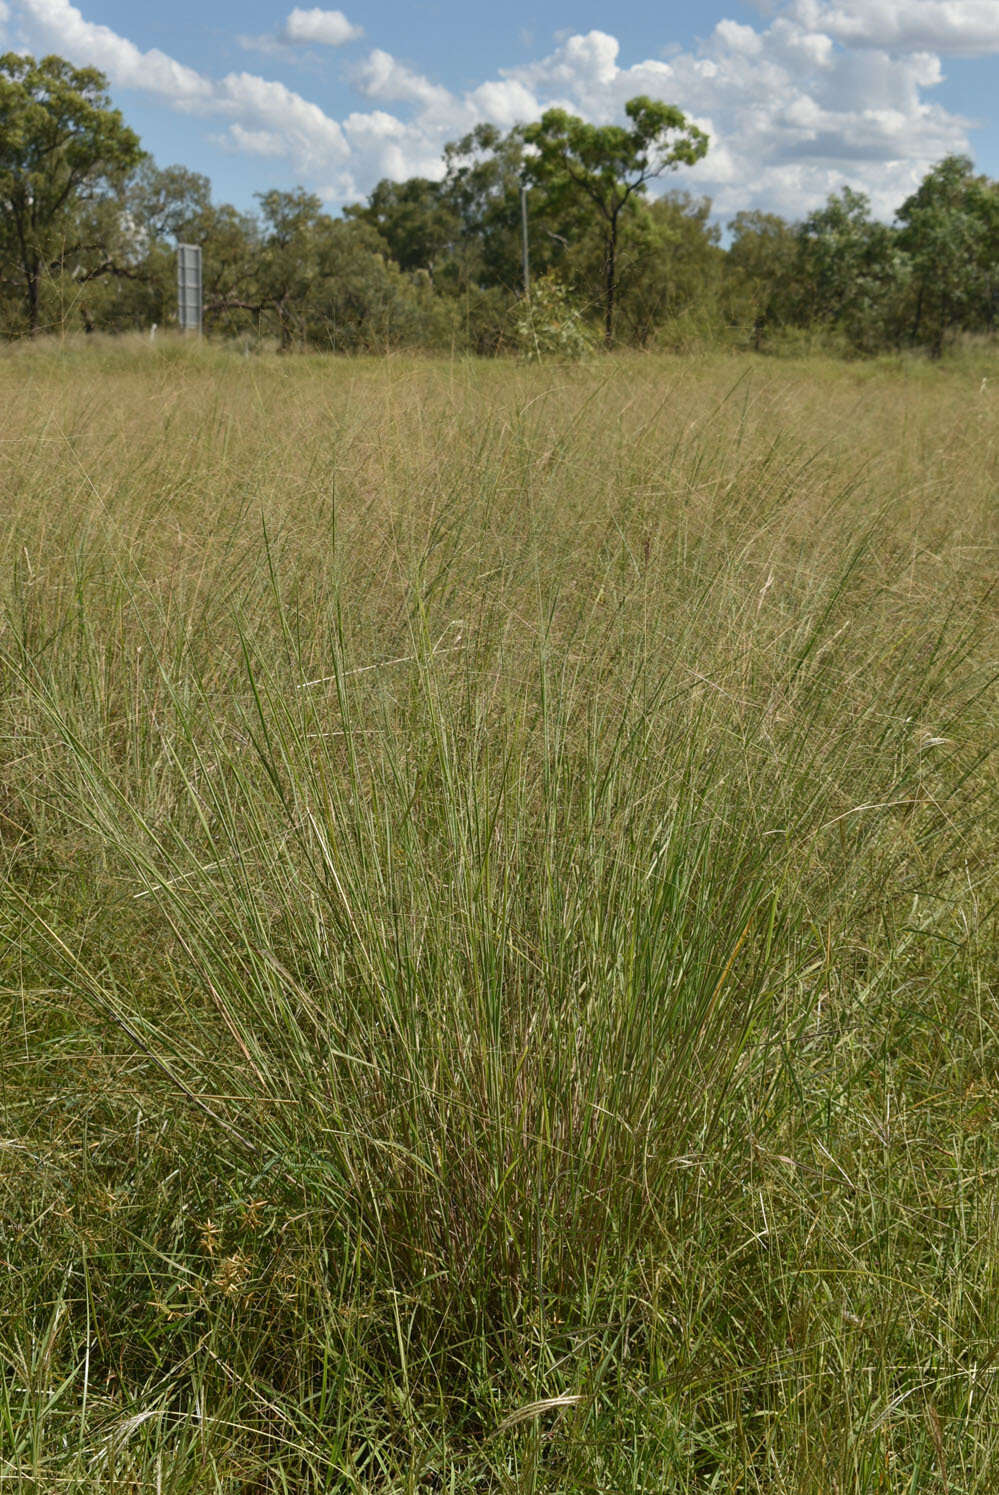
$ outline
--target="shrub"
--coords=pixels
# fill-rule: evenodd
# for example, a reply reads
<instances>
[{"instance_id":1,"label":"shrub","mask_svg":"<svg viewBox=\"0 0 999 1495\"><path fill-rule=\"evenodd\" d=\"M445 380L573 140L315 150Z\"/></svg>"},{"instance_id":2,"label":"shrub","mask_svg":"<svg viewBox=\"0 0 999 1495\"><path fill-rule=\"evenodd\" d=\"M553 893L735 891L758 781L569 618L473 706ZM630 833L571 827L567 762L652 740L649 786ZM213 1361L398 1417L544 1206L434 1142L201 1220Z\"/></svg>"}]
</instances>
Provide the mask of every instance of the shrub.
<instances>
[{"instance_id":1,"label":"shrub","mask_svg":"<svg viewBox=\"0 0 999 1495\"><path fill-rule=\"evenodd\" d=\"M592 346L592 339L584 324L581 310L574 304L565 286L552 274L546 274L537 281L529 294L518 303L515 309L515 342L523 358L530 360L540 360L546 357L577 359L584 357Z\"/></svg>"}]
</instances>

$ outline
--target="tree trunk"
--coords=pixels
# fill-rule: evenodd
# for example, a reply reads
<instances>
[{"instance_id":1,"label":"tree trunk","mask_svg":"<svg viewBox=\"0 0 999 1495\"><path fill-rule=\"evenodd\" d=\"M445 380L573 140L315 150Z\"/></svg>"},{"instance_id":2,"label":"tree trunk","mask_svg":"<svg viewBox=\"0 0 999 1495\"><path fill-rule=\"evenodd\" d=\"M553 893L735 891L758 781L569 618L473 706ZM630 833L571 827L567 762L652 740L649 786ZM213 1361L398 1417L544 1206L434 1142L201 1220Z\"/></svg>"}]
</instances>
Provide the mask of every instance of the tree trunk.
<instances>
[{"instance_id":1,"label":"tree trunk","mask_svg":"<svg viewBox=\"0 0 999 1495\"><path fill-rule=\"evenodd\" d=\"M939 313L931 351L931 355L935 360L942 357L946 332L950 324L950 306L949 297L943 292L940 297Z\"/></svg>"},{"instance_id":2,"label":"tree trunk","mask_svg":"<svg viewBox=\"0 0 999 1495\"><path fill-rule=\"evenodd\" d=\"M292 329L286 306L286 298L282 297L280 301L275 302L275 307L279 321L280 335L279 352L289 352L292 345Z\"/></svg>"},{"instance_id":3,"label":"tree trunk","mask_svg":"<svg viewBox=\"0 0 999 1495\"><path fill-rule=\"evenodd\" d=\"M37 262L25 265L26 283L26 292L29 332L32 337L39 332L40 314L40 281L39 266Z\"/></svg>"},{"instance_id":4,"label":"tree trunk","mask_svg":"<svg viewBox=\"0 0 999 1495\"><path fill-rule=\"evenodd\" d=\"M911 337L913 342L917 341L921 325L923 309L924 289L921 282L919 288L917 295L917 300L914 320L911 333Z\"/></svg>"},{"instance_id":5,"label":"tree trunk","mask_svg":"<svg viewBox=\"0 0 999 1495\"><path fill-rule=\"evenodd\" d=\"M611 220L607 235L605 257L605 319L604 337L605 345L608 349L613 346L616 284L616 253L617 221L616 217Z\"/></svg>"}]
</instances>

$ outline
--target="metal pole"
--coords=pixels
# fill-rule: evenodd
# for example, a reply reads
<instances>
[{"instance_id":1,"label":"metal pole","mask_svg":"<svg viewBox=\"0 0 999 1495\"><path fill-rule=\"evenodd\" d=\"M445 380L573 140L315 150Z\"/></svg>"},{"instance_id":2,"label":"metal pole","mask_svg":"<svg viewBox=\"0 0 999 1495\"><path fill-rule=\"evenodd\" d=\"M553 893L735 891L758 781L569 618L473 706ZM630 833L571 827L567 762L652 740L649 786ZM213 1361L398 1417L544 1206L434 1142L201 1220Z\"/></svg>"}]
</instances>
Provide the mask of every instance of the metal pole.
<instances>
[{"instance_id":1,"label":"metal pole","mask_svg":"<svg viewBox=\"0 0 999 1495\"><path fill-rule=\"evenodd\" d=\"M528 231L527 194L527 185L521 184L520 192L521 202L522 236L523 289L525 298L529 298L530 292L529 248Z\"/></svg>"}]
</instances>

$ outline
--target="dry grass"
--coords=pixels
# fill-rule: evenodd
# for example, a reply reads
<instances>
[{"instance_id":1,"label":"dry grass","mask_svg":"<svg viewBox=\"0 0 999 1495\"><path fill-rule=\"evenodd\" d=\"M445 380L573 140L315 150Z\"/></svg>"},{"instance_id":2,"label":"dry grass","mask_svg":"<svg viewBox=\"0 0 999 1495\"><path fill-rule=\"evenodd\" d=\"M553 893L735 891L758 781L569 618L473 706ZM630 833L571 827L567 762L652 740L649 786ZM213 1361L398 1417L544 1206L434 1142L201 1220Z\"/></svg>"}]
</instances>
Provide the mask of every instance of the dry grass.
<instances>
[{"instance_id":1,"label":"dry grass","mask_svg":"<svg viewBox=\"0 0 999 1495\"><path fill-rule=\"evenodd\" d=\"M36 1491L490 1491L991 1492L999 1475L993 1384L996 1314L996 601L999 396L984 355L943 367L619 357L569 369L419 360L248 359L169 344L31 349L0 359L3 609L0 637L2 1128L0 1160L0 1484Z\"/></svg>"}]
</instances>

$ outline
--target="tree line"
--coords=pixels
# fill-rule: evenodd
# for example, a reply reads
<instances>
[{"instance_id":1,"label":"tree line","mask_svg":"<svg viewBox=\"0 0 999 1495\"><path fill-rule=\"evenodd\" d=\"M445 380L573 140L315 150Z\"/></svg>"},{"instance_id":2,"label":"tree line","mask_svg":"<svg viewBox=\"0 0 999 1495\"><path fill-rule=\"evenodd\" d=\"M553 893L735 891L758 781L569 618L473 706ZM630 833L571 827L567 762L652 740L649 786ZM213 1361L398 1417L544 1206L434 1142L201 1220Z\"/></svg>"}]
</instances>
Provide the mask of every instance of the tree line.
<instances>
[{"instance_id":1,"label":"tree line","mask_svg":"<svg viewBox=\"0 0 999 1495\"><path fill-rule=\"evenodd\" d=\"M649 185L709 150L708 138L670 104L643 97L628 102L625 125L593 126L557 108L507 132L485 123L444 149L441 177L379 182L366 201L333 216L306 190L262 192L254 214L213 200L209 179L180 165L158 167L111 104L105 77L59 57L0 56L0 333L8 337L78 329L116 332L176 322L175 243L195 242L204 248L204 326L220 335L274 338L281 347L373 352L406 347L446 348L488 353L512 348L572 351L592 343L677 346L694 339L727 338L767 349L806 334L859 353L919 346L936 355L959 333L994 333L999 305L999 186L957 154L934 165L888 225L874 218L866 196L847 187L798 223L760 211L738 213L723 236L708 198L677 190L650 198ZM524 294L522 255L525 227L530 253L531 295Z\"/></svg>"}]
</instances>

